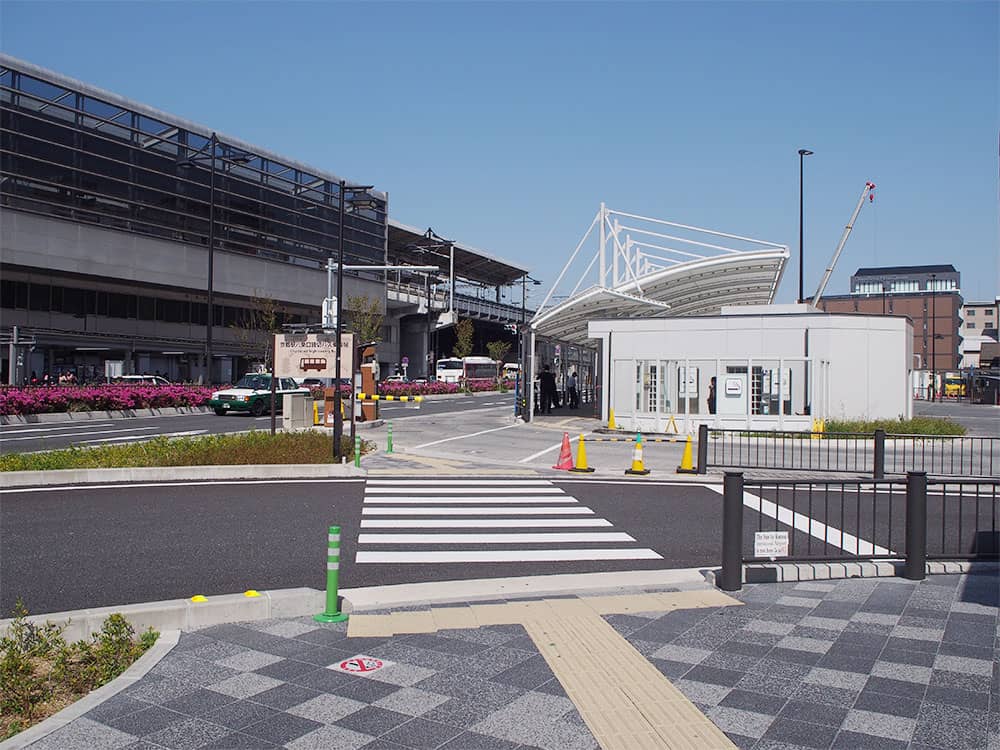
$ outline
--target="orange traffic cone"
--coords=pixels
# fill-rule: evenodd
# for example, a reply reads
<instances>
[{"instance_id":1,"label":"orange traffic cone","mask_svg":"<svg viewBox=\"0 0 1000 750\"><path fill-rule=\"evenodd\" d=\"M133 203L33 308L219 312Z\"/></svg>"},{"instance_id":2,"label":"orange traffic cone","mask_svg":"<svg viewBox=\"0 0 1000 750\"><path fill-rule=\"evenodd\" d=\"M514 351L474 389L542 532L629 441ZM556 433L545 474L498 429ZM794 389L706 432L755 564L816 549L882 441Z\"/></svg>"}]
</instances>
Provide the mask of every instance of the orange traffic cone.
<instances>
[{"instance_id":1,"label":"orange traffic cone","mask_svg":"<svg viewBox=\"0 0 1000 750\"><path fill-rule=\"evenodd\" d=\"M688 434L680 466L677 469L677 473L696 474L698 473L693 464L692 449L692 438Z\"/></svg>"},{"instance_id":2,"label":"orange traffic cone","mask_svg":"<svg viewBox=\"0 0 1000 750\"><path fill-rule=\"evenodd\" d=\"M580 473L586 473L595 472L594 468L588 467L586 453L584 436L581 432L579 439L576 464L569 471Z\"/></svg>"},{"instance_id":3,"label":"orange traffic cone","mask_svg":"<svg viewBox=\"0 0 1000 750\"><path fill-rule=\"evenodd\" d=\"M568 432L564 432L560 454L558 462L551 468L561 470L572 470L574 465L573 461Z\"/></svg>"},{"instance_id":4,"label":"orange traffic cone","mask_svg":"<svg viewBox=\"0 0 1000 750\"><path fill-rule=\"evenodd\" d=\"M630 469L625 470L625 475L648 475L651 471L644 468L643 461L643 450L641 433L637 433L633 455L632 463Z\"/></svg>"}]
</instances>

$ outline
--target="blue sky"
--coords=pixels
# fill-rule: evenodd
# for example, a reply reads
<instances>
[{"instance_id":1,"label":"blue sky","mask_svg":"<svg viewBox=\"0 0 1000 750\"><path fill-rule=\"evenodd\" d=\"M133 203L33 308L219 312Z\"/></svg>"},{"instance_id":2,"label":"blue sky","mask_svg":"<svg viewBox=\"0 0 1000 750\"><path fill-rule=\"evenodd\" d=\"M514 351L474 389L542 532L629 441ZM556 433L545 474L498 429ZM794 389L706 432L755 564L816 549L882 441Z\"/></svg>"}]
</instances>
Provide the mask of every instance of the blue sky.
<instances>
[{"instance_id":1,"label":"blue sky","mask_svg":"<svg viewBox=\"0 0 1000 750\"><path fill-rule=\"evenodd\" d=\"M6 52L388 192L393 218L455 238L531 268L534 276L551 285L603 199L614 208L787 244L793 250L778 301L795 299L798 273L798 147L816 151L806 162L806 291L814 290L866 180L878 183L876 204L865 206L827 292L847 292L848 276L859 266L952 262L961 272L965 299L989 299L998 293L998 72L1000 24L997 2L523 3L22 2L7 0L0 7L0 45Z\"/></svg>"}]
</instances>

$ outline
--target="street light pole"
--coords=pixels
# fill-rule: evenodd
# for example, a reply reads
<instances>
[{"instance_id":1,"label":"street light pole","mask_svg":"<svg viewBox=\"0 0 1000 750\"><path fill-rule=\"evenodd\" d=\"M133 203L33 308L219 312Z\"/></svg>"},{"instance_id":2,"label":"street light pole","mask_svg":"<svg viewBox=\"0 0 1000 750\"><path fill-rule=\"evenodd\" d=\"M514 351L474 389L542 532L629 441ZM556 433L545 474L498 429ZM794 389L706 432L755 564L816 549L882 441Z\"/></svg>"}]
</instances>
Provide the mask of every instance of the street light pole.
<instances>
[{"instance_id":1,"label":"street light pole","mask_svg":"<svg viewBox=\"0 0 1000 750\"><path fill-rule=\"evenodd\" d=\"M341 374L342 352L341 341L343 330L343 297L344 243L347 191L357 192L372 189L372 185L349 185L342 178L339 182L338 260L336 281L335 364L335 383L334 400L333 453L334 461L339 463L342 457L343 416L341 412L342 405L341 386ZM363 203L371 203L370 197L362 201L355 198L352 202L356 208ZM353 391L353 365L349 384ZM353 412L351 416L352 422L354 418ZM352 348L352 360L354 355Z\"/></svg>"},{"instance_id":2,"label":"street light pole","mask_svg":"<svg viewBox=\"0 0 1000 750\"><path fill-rule=\"evenodd\" d=\"M799 278L798 301L800 304L804 302L804 257L803 206L803 183L804 169L803 165L805 156L812 155L814 152L807 149L799 149L798 153L800 157L800 174L799 237Z\"/></svg>"},{"instance_id":3,"label":"street light pole","mask_svg":"<svg viewBox=\"0 0 1000 750\"><path fill-rule=\"evenodd\" d=\"M215 227L216 177L216 165L217 135L213 130L210 140L210 187L207 279L207 309L206 332L206 380L210 386L213 381L213 335L214 313L214 261Z\"/></svg>"},{"instance_id":4,"label":"street light pole","mask_svg":"<svg viewBox=\"0 0 1000 750\"><path fill-rule=\"evenodd\" d=\"M336 284L335 360L334 424L333 429L333 457L335 463L339 463L342 457L342 446L343 424L341 390L341 362L342 352L341 341L343 322L343 276L344 254L344 231L346 196L346 180L339 180L338 262Z\"/></svg>"},{"instance_id":5,"label":"street light pole","mask_svg":"<svg viewBox=\"0 0 1000 750\"><path fill-rule=\"evenodd\" d=\"M936 300L936 274L932 273L930 276L931 280L931 303L932 307L931 314L931 370L932 374L931 387L931 400L936 402Z\"/></svg>"}]
</instances>

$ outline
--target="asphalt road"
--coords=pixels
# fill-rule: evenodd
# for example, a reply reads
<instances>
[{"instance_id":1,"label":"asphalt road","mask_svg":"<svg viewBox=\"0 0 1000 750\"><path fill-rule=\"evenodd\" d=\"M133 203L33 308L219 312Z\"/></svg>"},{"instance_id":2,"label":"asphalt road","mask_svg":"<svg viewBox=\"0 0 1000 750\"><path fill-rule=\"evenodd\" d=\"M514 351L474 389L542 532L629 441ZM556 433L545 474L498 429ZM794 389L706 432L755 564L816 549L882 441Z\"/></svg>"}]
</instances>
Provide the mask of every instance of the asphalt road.
<instances>
[{"instance_id":1,"label":"asphalt road","mask_svg":"<svg viewBox=\"0 0 1000 750\"><path fill-rule=\"evenodd\" d=\"M159 435L176 437L270 429L270 416L256 418L246 414L231 414L221 417L210 413L48 423L14 424L0 426L0 452L9 453L45 451L73 446L86 447L104 444L145 441ZM431 400L419 404L386 402L380 404L380 417L394 421L419 416L434 416L508 405L513 409L513 395L498 393L458 399ZM277 425L281 427L281 415L277 415Z\"/></svg>"},{"instance_id":2,"label":"asphalt road","mask_svg":"<svg viewBox=\"0 0 1000 750\"><path fill-rule=\"evenodd\" d=\"M996 437L1000 434L1000 408L993 406L954 401L932 402L921 400L913 400L913 414L919 416L930 416L948 418L966 427L969 435Z\"/></svg>"},{"instance_id":3,"label":"asphalt road","mask_svg":"<svg viewBox=\"0 0 1000 750\"><path fill-rule=\"evenodd\" d=\"M0 490L0 609L8 614L19 596L34 613L263 589L324 585L327 527L338 524L342 530L341 584L345 587L561 573L718 566L721 557L722 497L719 486L599 478L563 479L523 476L374 477L367 480L253 481ZM744 503L744 555L753 555L754 531L791 530L792 554L809 559L850 558L856 551L903 554L905 488L899 483L878 492L846 483L830 490L748 485ZM969 554L999 548L1000 495L979 485L932 486L928 499L928 553Z\"/></svg>"},{"instance_id":4,"label":"asphalt road","mask_svg":"<svg viewBox=\"0 0 1000 750\"><path fill-rule=\"evenodd\" d=\"M324 585L327 526L342 526L341 585L355 587L411 582L612 570L685 567L718 564L721 535L721 496L705 487L609 482L539 482L505 503L496 496L516 494L506 487L463 487L461 478L436 511L420 495L440 495L443 479L415 493L418 499L400 511L385 503L362 481L264 482L51 488L46 491L3 490L0 496L0 609L7 614L19 596L33 613L262 589ZM592 537L516 537L518 543L368 543L374 534L506 533L611 535L612 541L574 541ZM421 557L429 552L448 558L441 562L379 562L385 554ZM559 500L550 504L525 500L540 487ZM486 561L467 560L483 553L496 557ZM381 523L361 529L362 519ZM538 556L575 559L531 559Z\"/></svg>"}]
</instances>

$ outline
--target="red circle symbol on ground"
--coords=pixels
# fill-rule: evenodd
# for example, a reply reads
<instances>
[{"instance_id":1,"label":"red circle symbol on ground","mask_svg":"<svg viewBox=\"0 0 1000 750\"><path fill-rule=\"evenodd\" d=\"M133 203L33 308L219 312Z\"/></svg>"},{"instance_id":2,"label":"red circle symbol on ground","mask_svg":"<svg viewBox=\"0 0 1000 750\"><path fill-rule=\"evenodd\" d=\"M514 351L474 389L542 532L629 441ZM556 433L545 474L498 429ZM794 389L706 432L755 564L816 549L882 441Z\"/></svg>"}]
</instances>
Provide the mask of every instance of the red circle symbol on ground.
<instances>
[{"instance_id":1,"label":"red circle symbol on ground","mask_svg":"<svg viewBox=\"0 0 1000 750\"><path fill-rule=\"evenodd\" d=\"M340 669L350 672L358 672L360 673L374 671L382 667L383 663L381 660L369 657L356 657L341 662Z\"/></svg>"}]
</instances>

